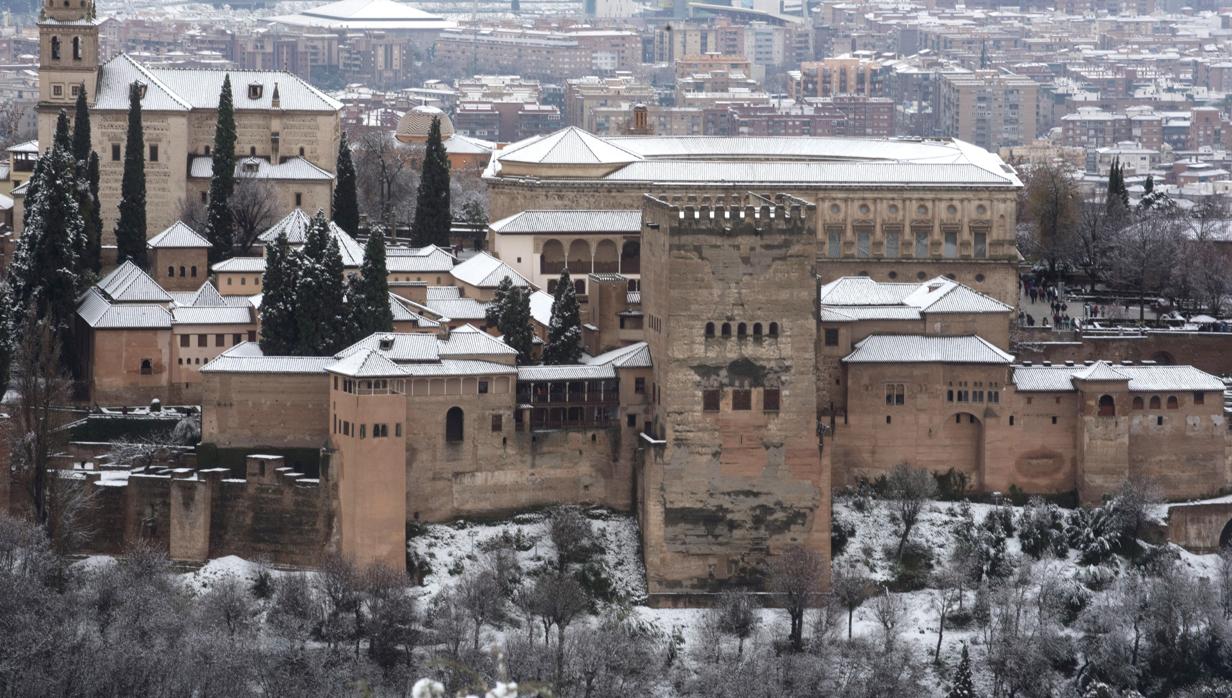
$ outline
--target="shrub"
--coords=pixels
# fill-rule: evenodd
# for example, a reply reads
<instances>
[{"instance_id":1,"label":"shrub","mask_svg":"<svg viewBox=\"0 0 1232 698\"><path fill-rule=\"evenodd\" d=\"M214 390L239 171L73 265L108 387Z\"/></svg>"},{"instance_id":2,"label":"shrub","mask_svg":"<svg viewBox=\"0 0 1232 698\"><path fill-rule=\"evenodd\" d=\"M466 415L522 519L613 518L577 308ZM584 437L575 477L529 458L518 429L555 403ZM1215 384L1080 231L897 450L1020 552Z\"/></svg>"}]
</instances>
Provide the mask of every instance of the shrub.
<instances>
[{"instance_id":1,"label":"shrub","mask_svg":"<svg viewBox=\"0 0 1232 698\"><path fill-rule=\"evenodd\" d=\"M944 501L960 501L968 497L970 486L970 476L951 467L943 473L933 472L937 485L937 499Z\"/></svg>"},{"instance_id":2,"label":"shrub","mask_svg":"<svg viewBox=\"0 0 1232 698\"><path fill-rule=\"evenodd\" d=\"M266 566L262 566L257 569L252 585L251 590L255 598L263 600L270 599L274 594L274 582L272 572Z\"/></svg>"},{"instance_id":3,"label":"shrub","mask_svg":"<svg viewBox=\"0 0 1232 698\"><path fill-rule=\"evenodd\" d=\"M1033 497L1027 504L1018 520L1019 536L1023 552L1037 559L1049 552L1060 558L1066 557L1068 550L1065 532L1065 516L1059 507L1038 497Z\"/></svg>"},{"instance_id":4,"label":"shrub","mask_svg":"<svg viewBox=\"0 0 1232 698\"><path fill-rule=\"evenodd\" d=\"M851 538L855 536L856 530L854 525L848 521L832 514L831 529L831 554L832 558L841 556Z\"/></svg>"},{"instance_id":5,"label":"shrub","mask_svg":"<svg viewBox=\"0 0 1232 698\"><path fill-rule=\"evenodd\" d=\"M933 568L933 557L931 549L926 545L916 541L910 540L903 545L901 557L895 565L893 578L888 586L891 591L900 593L920 590L926 588ZM885 553L888 558L892 558L896 551L895 545L887 546Z\"/></svg>"},{"instance_id":6,"label":"shrub","mask_svg":"<svg viewBox=\"0 0 1232 698\"><path fill-rule=\"evenodd\" d=\"M608 574L606 568L600 563L591 561L585 564L574 573L574 578L583 588L590 598L606 602L612 602L616 600L615 584Z\"/></svg>"},{"instance_id":7,"label":"shrub","mask_svg":"<svg viewBox=\"0 0 1232 698\"><path fill-rule=\"evenodd\" d=\"M1072 512L1067 520L1066 535L1069 545L1079 552L1081 563L1085 565L1098 565L1110 559L1122 545L1123 531L1120 519L1115 513L1103 507L1092 509L1078 509Z\"/></svg>"},{"instance_id":8,"label":"shrub","mask_svg":"<svg viewBox=\"0 0 1232 698\"><path fill-rule=\"evenodd\" d=\"M1077 619L1090 603L1094 594L1081 584L1070 582L1062 589L1060 599L1059 618L1064 625L1070 625Z\"/></svg>"}]
</instances>

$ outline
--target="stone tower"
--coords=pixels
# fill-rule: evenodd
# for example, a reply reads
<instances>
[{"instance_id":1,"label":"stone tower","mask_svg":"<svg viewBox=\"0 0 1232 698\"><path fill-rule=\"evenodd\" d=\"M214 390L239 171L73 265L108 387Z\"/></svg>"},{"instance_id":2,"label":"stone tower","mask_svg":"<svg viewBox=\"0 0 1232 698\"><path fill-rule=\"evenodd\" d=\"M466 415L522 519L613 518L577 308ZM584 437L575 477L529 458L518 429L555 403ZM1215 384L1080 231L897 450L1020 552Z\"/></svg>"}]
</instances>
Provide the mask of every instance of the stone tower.
<instances>
[{"instance_id":1,"label":"stone tower","mask_svg":"<svg viewBox=\"0 0 1232 698\"><path fill-rule=\"evenodd\" d=\"M768 559L797 544L821 554L828 570L830 517L829 472L818 439L815 379L816 340L815 205L789 196L767 197L749 194L667 201L647 195L643 210L642 298L647 339L654 361L653 428L645 435L638 482L649 590L666 602L670 595L717 591L725 587L762 586Z\"/></svg>"},{"instance_id":2,"label":"stone tower","mask_svg":"<svg viewBox=\"0 0 1232 698\"><path fill-rule=\"evenodd\" d=\"M72 109L82 85L86 85L88 101L93 105L100 62L99 21L95 15L94 0L43 0L43 8L39 23L40 49L38 124L39 143L46 147L50 145L58 112L62 109Z\"/></svg>"}]
</instances>

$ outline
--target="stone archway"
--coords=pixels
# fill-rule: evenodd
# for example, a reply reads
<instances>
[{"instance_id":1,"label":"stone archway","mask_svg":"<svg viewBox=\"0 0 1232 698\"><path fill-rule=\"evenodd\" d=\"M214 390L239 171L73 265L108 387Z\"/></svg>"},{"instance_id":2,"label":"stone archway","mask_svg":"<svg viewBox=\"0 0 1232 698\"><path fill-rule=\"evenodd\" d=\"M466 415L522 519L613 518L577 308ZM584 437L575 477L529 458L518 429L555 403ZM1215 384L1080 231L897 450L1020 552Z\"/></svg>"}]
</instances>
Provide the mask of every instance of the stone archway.
<instances>
[{"instance_id":1,"label":"stone archway","mask_svg":"<svg viewBox=\"0 0 1232 698\"><path fill-rule=\"evenodd\" d=\"M553 239L549 239L543 243L540 259L540 274L559 274L565 265L565 254L563 245L560 241Z\"/></svg>"}]
</instances>

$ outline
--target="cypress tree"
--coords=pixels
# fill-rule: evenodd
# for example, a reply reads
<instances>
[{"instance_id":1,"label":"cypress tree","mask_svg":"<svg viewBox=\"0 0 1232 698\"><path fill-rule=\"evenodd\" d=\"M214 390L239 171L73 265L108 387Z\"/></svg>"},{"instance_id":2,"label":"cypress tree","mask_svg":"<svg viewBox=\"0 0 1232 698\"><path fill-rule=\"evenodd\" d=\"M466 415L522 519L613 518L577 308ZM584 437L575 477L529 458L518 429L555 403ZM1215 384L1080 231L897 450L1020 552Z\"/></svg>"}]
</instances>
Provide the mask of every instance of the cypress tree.
<instances>
[{"instance_id":1,"label":"cypress tree","mask_svg":"<svg viewBox=\"0 0 1232 698\"><path fill-rule=\"evenodd\" d=\"M91 151L88 156L86 170L86 185L88 192L88 206L83 207L83 218L85 226L84 242L85 258L82 263L84 268L97 275L101 270L101 239L103 224L101 216L101 206L99 196L100 170L100 161L96 152Z\"/></svg>"},{"instance_id":2,"label":"cypress tree","mask_svg":"<svg viewBox=\"0 0 1232 698\"><path fill-rule=\"evenodd\" d=\"M1110 167L1106 198L1106 206L1111 207L1118 206L1123 209L1128 207L1129 200L1127 190L1124 179L1123 167L1119 161L1119 157L1113 159L1113 161Z\"/></svg>"},{"instance_id":3,"label":"cypress tree","mask_svg":"<svg viewBox=\"0 0 1232 698\"><path fill-rule=\"evenodd\" d=\"M337 160L337 171L333 201L334 223L351 236L357 236L359 228L359 214L356 173L353 163L347 135L344 130L341 136Z\"/></svg>"},{"instance_id":4,"label":"cypress tree","mask_svg":"<svg viewBox=\"0 0 1232 698\"><path fill-rule=\"evenodd\" d=\"M577 364L581 357L581 325L579 308L575 290L567 269L561 271L555 290L547 341L543 354L543 363L548 364Z\"/></svg>"},{"instance_id":5,"label":"cypress tree","mask_svg":"<svg viewBox=\"0 0 1232 698\"><path fill-rule=\"evenodd\" d=\"M1144 183L1144 194L1150 194L1154 192L1154 184L1153 175L1149 174Z\"/></svg>"},{"instance_id":6,"label":"cypress tree","mask_svg":"<svg viewBox=\"0 0 1232 698\"><path fill-rule=\"evenodd\" d=\"M260 345L263 352L268 355L292 355L298 353L297 282L299 275L300 259L298 253L290 249L286 236L284 232L266 246L266 267L263 277L263 294L260 308L261 316L261 328Z\"/></svg>"},{"instance_id":7,"label":"cypress tree","mask_svg":"<svg viewBox=\"0 0 1232 698\"><path fill-rule=\"evenodd\" d=\"M232 255L234 241L234 222L230 202L234 189L236 130L231 83L229 75L225 76L220 95L212 155L212 171L205 236L212 246L209 253L209 264L213 264Z\"/></svg>"},{"instance_id":8,"label":"cypress tree","mask_svg":"<svg viewBox=\"0 0 1232 698\"><path fill-rule=\"evenodd\" d=\"M130 106L128 114L128 127L118 220L116 229L117 263L131 260L142 268L147 267L146 245L147 237L145 160L145 148L142 123L141 90L135 81L130 87Z\"/></svg>"},{"instance_id":9,"label":"cypress tree","mask_svg":"<svg viewBox=\"0 0 1232 698\"><path fill-rule=\"evenodd\" d=\"M947 694L947 698L973 698L976 696L971 673L969 655L965 643L962 648L961 658L954 677L954 682L950 690Z\"/></svg>"},{"instance_id":10,"label":"cypress tree","mask_svg":"<svg viewBox=\"0 0 1232 698\"><path fill-rule=\"evenodd\" d=\"M442 141L439 118L434 117L430 128L417 195L417 200L412 229L414 244L421 247L432 244L449 248L451 219L449 160Z\"/></svg>"},{"instance_id":11,"label":"cypress tree","mask_svg":"<svg viewBox=\"0 0 1232 698\"><path fill-rule=\"evenodd\" d=\"M494 295L493 301L487 307L485 313L485 320L489 326L500 327L500 319L505 306L507 297L513 287L511 277L505 276L499 283Z\"/></svg>"},{"instance_id":12,"label":"cypress tree","mask_svg":"<svg viewBox=\"0 0 1232 698\"><path fill-rule=\"evenodd\" d=\"M528 290L520 287L512 287L503 300L503 306L499 314L498 328L506 344L518 352L517 363L528 364L533 360L534 335L531 326L531 317Z\"/></svg>"},{"instance_id":13,"label":"cypress tree","mask_svg":"<svg viewBox=\"0 0 1232 698\"><path fill-rule=\"evenodd\" d=\"M354 326L353 340L357 341L374 333L393 331L393 318L390 306L388 276L386 261L386 249L383 232L378 226L374 226L366 243L363 262L361 266L361 275L353 280L351 296L352 302L351 315Z\"/></svg>"},{"instance_id":14,"label":"cypress tree","mask_svg":"<svg viewBox=\"0 0 1232 698\"><path fill-rule=\"evenodd\" d=\"M34 194L27 197L26 229L19 239L10 271L12 302L14 308L34 308L38 319L48 319L54 332L62 337L65 348L72 345L66 338L73 330L77 296L82 290L79 254L84 227L77 195L76 163L73 157L71 140L67 134L67 114L62 111L52 147L41 159L30 189ZM12 318L11 331L20 318Z\"/></svg>"},{"instance_id":15,"label":"cypress tree","mask_svg":"<svg viewBox=\"0 0 1232 698\"><path fill-rule=\"evenodd\" d=\"M298 355L324 356L334 353L348 338L345 330L346 320L345 295L342 260L336 239L330 233L329 225L322 211L318 211L309 228L302 251L303 261L297 284Z\"/></svg>"},{"instance_id":16,"label":"cypress tree","mask_svg":"<svg viewBox=\"0 0 1232 698\"><path fill-rule=\"evenodd\" d=\"M83 83L79 89L75 107L73 141L72 147L75 160L82 166L86 163L92 150L90 117L87 102L86 88Z\"/></svg>"},{"instance_id":17,"label":"cypress tree","mask_svg":"<svg viewBox=\"0 0 1232 698\"><path fill-rule=\"evenodd\" d=\"M0 280L0 392L6 391L9 382L12 362L16 347L15 342L16 333L10 330L17 324L17 313L10 284L8 279Z\"/></svg>"}]
</instances>

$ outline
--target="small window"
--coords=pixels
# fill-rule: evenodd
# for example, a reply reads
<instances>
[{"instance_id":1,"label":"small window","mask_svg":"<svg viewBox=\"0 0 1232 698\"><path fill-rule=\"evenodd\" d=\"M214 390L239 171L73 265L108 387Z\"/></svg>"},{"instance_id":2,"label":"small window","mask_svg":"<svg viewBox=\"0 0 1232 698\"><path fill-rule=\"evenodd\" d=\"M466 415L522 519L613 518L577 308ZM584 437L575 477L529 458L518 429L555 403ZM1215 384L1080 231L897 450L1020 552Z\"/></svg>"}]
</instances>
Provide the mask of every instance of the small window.
<instances>
[{"instance_id":1,"label":"small window","mask_svg":"<svg viewBox=\"0 0 1232 698\"><path fill-rule=\"evenodd\" d=\"M839 332L837 328L826 328L824 331L824 340L825 346L838 346L839 340Z\"/></svg>"},{"instance_id":2,"label":"small window","mask_svg":"<svg viewBox=\"0 0 1232 698\"><path fill-rule=\"evenodd\" d=\"M180 266L179 269L179 273L180 277L185 277L187 276L186 267L184 266Z\"/></svg>"},{"instance_id":3,"label":"small window","mask_svg":"<svg viewBox=\"0 0 1232 698\"><path fill-rule=\"evenodd\" d=\"M704 390L702 394L703 398L703 411L710 412L716 412L720 410L721 396L721 391L716 389Z\"/></svg>"},{"instance_id":4,"label":"small window","mask_svg":"<svg viewBox=\"0 0 1232 698\"><path fill-rule=\"evenodd\" d=\"M734 389L732 392L732 409L735 411L746 411L751 410L751 390L747 389Z\"/></svg>"},{"instance_id":5,"label":"small window","mask_svg":"<svg viewBox=\"0 0 1232 698\"><path fill-rule=\"evenodd\" d=\"M763 392L763 411L770 412L777 412L780 408L780 400L781 396L779 388L766 388Z\"/></svg>"},{"instance_id":6,"label":"small window","mask_svg":"<svg viewBox=\"0 0 1232 698\"><path fill-rule=\"evenodd\" d=\"M50 46L52 60L60 60L61 56L61 39L57 36L52 36Z\"/></svg>"},{"instance_id":7,"label":"small window","mask_svg":"<svg viewBox=\"0 0 1232 698\"><path fill-rule=\"evenodd\" d=\"M152 375L152 361L149 359L142 359L140 366L140 373L143 375Z\"/></svg>"},{"instance_id":8,"label":"small window","mask_svg":"<svg viewBox=\"0 0 1232 698\"><path fill-rule=\"evenodd\" d=\"M1009 426L1014 426L1015 424L1015 418L1012 414L1009 417Z\"/></svg>"},{"instance_id":9,"label":"small window","mask_svg":"<svg viewBox=\"0 0 1232 698\"><path fill-rule=\"evenodd\" d=\"M256 330L250 330L247 334L247 340L250 342L256 342Z\"/></svg>"},{"instance_id":10,"label":"small window","mask_svg":"<svg viewBox=\"0 0 1232 698\"><path fill-rule=\"evenodd\" d=\"M197 336L197 347L208 347L208 335L202 334Z\"/></svg>"},{"instance_id":11,"label":"small window","mask_svg":"<svg viewBox=\"0 0 1232 698\"><path fill-rule=\"evenodd\" d=\"M628 414L626 421L627 427L632 428L636 427L637 414Z\"/></svg>"},{"instance_id":12,"label":"small window","mask_svg":"<svg viewBox=\"0 0 1232 698\"><path fill-rule=\"evenodd\" d=\"M896 383L885 385L885 401L887 406L897 406L905 404L905 384Z\"/></svg>"},{"instance_id":13,"label":"small window","mask_svg":"<svg viewBox=\"0 0 1232 698\"><path fill-rule=\"evenodd\" d=\"M303 194L300 192L295 192L294 196L295 204L297 208L301 207L303 202Z\"/></svg>"},{"instance_id":14,"label":"small window","mask_svg":"<svg viewBox=\"0 0 1232 698\"><path fill-rule=\"evenodd\" d=\"M1051 422L1053 425L1057 424L1057 418L1056 416L1052 416L1051 418Z\"/></svg>"},{"instance_id":15,"label":"small window","mask_svg":"<svg viewBox=\"0 0 1232 698\"><path fill-rule=\"evenodd\" d=\"M207 192L202 191L199 196L201 204L208 204L208 196Z\"/></svg>"},{"instance_id":16,"label":"small window","mask_svg":"<svg viewBox=\"0 0 1232 698\"><path fill-rule=\"evenodd\" d=\"M175 274L175 269L173 265L169 265L168 267L167 276L170 278L174 278Z\"/></svg>"},{"instance_id":17,"label":"small window","mask_svg":"<svg viewBox=\"0 0 1232 698\"><path fill-rule=\"evenodd\" d=\"M634 384L634 390L635 394L644 394L646 386L646 381L644 377L636 377Z\"/></svg>"},{"instance_id":18,"label":"small window","mask_svg":"<svg viewBox=\"0 0 1232 698\"><path fill-rule=\"evenodd\" d=\"M495 414L491 416L491 431L498 433L503 431L503 415L499 414Z\"/></svg>"},{"instance_id":19,"label":"small window","mask_svg":"<svg viewBox=\"0 0 1232 698\"><path fill-rule=\"evenodd\" d=\"M489 390L489 382L486 380L479 380L478 383L478 394L488 394Z\"/></svg>"},{"instance_id":20,"label":"small window","mask_svg":"<svg viewBox=\"0 0 1232 698\"><path fill-rule=\"evenodd\" d=\"M402 423L395 423L395 437L402 437Z\"/></svg>"},{"instance_id":21,"label":"small window","mask_svg":"<svg viewBox=\"0 0 1232 698\"><path fill-rule=\"evenodd\" d=\"M74 84L70 88L70 96L76 97L80 94L81 85Z\"/></svg>"},{"instance_id":22,"label":"small window","mask_svg":"<svg viewBox=\"0 0 1232 698\"><path fill-rule=\"evenodd\" d=\"M730 323L723 323L721 327L721 333L722 337L727 338L731 337L732 329Z\"/></svg>"},{"instance_id":23,"label":"small window","mask_svg":"<svg viewBox=\"0 0 1232 698\"><path fill-rule=\"evenodd\" d=\"M197 277L197 267L194 265L190 267L190 275L193 279Z\"/></svg>"},{"instance_id":24,"label":"small window","mask_svg":"<svg viewBox=\"0 0 1232 698\"><path fill-rule=\"evenodd\" d=\"M745 338L747 335L747 324L742 322L737 325L737 338Z\"/></svg>"},{"instance_id":25,"label":"small window","mask_svg":"<svg viewBox=\"0 0 1232 698\"><path fill-rule=\"evenodd\" d=\"M1164 422L1164 418L1161 414L1160 416L1157 416L1156 421L1157 426L1163 426Z\"/></svg>"},{"instance_id":26,"label":"small window","mask_svg":"<svg viewBox=\"0 0 1232 698\"><path fill-rule=\"evenodd\" d=\"M1157 410L1161 409L1162 405L1161 400L1159 396L1151 396L1149 404L1149 408L1152 410Z\"/></svg>"},{"instance_id":27,"label":"small window","mask_svg":"<svg viewBox=\"0 0 1232 698\"><path fill-rule=\"evenodd\" d=\"M226 334L215 334L215 347L222 347L226 346Z\"/></svg>"},{"instance_id":28,"label":"small window","mask_svg":"<svg viewBox=\"0 0 1232 698\"><path fill-rule=\"evenodd\" d=\"M359 439L366 439L366 424L361 423L359 426Z\"/></svg>"},{"instance_id":29,"label":"small window","mask_svg":"<svg viewBox=\"0 0 1232 698\"><path fill-rule=\"evenodd\" d=\"M159 146L156 144L149 144L149 158L150 162L159 162Z\"/></svg>"},{"instance_id":30,"label":"small window","mask_svg":"<svg viewBox=\"0 0 1232 698\"><path fill-rule=\"evenodd\" d=\"M752 333L755 338L760 338L763 334L763 328L761 323L754 323L752 327Z\"/></svg>"},{"instance_id":31,"label":"small window","mask_svg":"<svg viewBox=\"0 0 1232 698\"><path fill-rule=\"evenodd\" d=\"M236 345L242 342L242 335L238 333L232 334L232 345Z\"/></svg>"},{"instance_id":32,"label":"small window","mask_svg":"<svg viewBox=\"0 0 1232 698\"><path fill-rule=\"evenodd\" d=\"M1204 392L1198 391L1193 392L1193 403L1196 405L1204 405L1205 401L1205 396Z\"/></svg>"},{"instance_id":33,"label":"small window","mask_svg":"<svg viewBox=\"0 0 1232 698\"><path fill-rule=\"evenodd\" d=\"M464 417L463 410L456 406L449 409L446 414L446 441L454 443L461 442L464 437Z\"/></svg>"},{"instance_id":34,"label":"small window","mask_svg":"<svg viewBox=\"0 0 1232 698\"><path fill-rule=\"evenodd\" d=\"M713 338L715 335L715 326L713 322L708 322L705 326L705 337L709 338Z\"/></svg>"},{"instance_id":35,"label":"small window","mask_svg":"<svg viewBox=\"0 0 1232 698\"><path fill-rule=\"evenodd\" d=\"M57 84L52 87L53 97L62 97L64 92L63 85Z\"/></svg>"},{"instance_id":36,"label":"small window","mask_svg":"<svg viewBox=\"0 0 1232 698\"><path fill-rule=\"evenodd\" d=\"M263 85L256 83L248 84L248 98L251 100L257 100L261 98L263 94Z\"/></svg>"},{"instance_id":37,"label":"small window","mask_svg":"<svg viewBox=\"0 0 1232 698\"><path fill-rule=\"evenodd\" d=\"M1142 398L1138 396L1133 398L1132 405L1132 410L1140 410L1144 409L1144 402Z\"/></svg>"},{"instance_id":38,"label":"small window","mask_svg":"<svg viewBox=\"0 0 1232 698\"><path fill-rule=\"evenodd\" d=\"M1109 395L1104 395L1099 398L1098 409L1098 416L1105 417L1115 417L1116 413L1115 408L1115 402L1113 397Z\"/></svg>"},{"instance_id":39,"label":"small window","mask_svg":"<svg viewBox=\"0 0 1232 698\"><path fill-rule=\"evenodd\" d=\"M1175 410L1179 408L1179 399L1175 396L1168 396L1167 401L1167 410Z\"/></svg>"},{"instance_id":40,"label":"small window","mask_svg":"<svg viewBox=\"0 0 1232 698\"><path fill-rule=\"evenodd\" d=\"M117 143L112 143L111 146L111 157L112 161L121 161L121 146Z\"/></svg>"},{"instance_id":41,"label":"small window","mask_svg":"<svg viewBox=\"0 0 1232 698\"><path fill-rule=\"evenodd\" d=\"M179 341L180 347L190 347L190 335L180 335Z\"/></svg>"},{"instance_id":42,"label":"small window","mask_svg":"<svg viewBox=\"0 0 1232 698\"><path fill-rule=\"evenodd\" d=\"M768 328L768 335L771 337L777 337L779 334L779 325L775 322L770 322Z\"/></svg>"}]
</instances>

